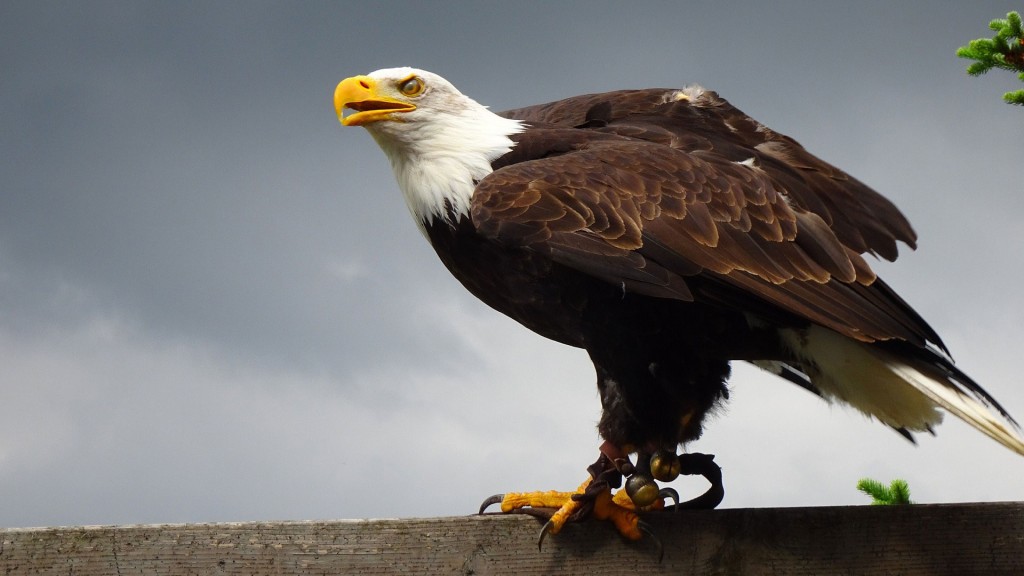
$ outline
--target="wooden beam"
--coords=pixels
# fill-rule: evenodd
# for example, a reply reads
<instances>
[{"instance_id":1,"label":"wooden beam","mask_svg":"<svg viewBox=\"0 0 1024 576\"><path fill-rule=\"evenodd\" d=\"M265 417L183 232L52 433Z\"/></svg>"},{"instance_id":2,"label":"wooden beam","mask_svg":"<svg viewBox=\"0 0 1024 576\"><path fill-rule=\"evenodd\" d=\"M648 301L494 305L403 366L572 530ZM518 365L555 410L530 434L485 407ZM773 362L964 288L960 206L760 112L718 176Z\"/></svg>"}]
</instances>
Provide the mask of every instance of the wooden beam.
<instances>
[{"instance_id":1,"label":"wooden beam","mask_svg":"<svg viewBox=\"0 0 1024 576\"><path fill-rule=\"evenodd\" d=\"M561 533L547 538L541 551L536 548L540 521L524 515L492 515L422 519L75 527L0 530L0 575L42 574L91 576L140 574L173 576L196 575L388 574L529 575L550 574L569 575L674 574L801 575L843 574L872 575L1024 575L1024 503L718 510L646 514L645 518L664 545L664 561L658 562L653 541L626 542L604 523L571 524Z\"/></svg>"}]
</instances>

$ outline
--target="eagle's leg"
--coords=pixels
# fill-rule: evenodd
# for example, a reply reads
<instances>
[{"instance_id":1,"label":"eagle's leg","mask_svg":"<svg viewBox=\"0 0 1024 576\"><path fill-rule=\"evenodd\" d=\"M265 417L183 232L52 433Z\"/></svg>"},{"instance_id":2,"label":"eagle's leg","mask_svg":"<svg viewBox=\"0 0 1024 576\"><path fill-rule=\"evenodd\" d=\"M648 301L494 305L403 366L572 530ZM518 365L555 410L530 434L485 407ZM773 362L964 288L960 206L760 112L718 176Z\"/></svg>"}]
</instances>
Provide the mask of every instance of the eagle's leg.
<instances>
[{"instance_id":1,"label":"eagle's leg","mask_svg":"<svg viewBox=\"0 0 1024 576\"><path fill-rule=\"evenodd\" d=\"M650 486L645 488L644 503L638 506L636 495L622 489L613 496L611 489L621 487L623 474L638 478L637 469L621 451L606 442L598 460L587 469L591 477L584 481L575 492L543 492L509 493L487 499L481 508L481 512L491 504L500 502L502 512L516 512L525 513L549 519L541 532L540 543L546 534L557 534L567 522L591 518L611 521L625 538L638 541L646 531L636 512L637 508L646 509L662 509L664 505L664 494L660 493L653 479L649 481ZM645 460L641 453L641 460Z\"/></svg>"}]
</instances>

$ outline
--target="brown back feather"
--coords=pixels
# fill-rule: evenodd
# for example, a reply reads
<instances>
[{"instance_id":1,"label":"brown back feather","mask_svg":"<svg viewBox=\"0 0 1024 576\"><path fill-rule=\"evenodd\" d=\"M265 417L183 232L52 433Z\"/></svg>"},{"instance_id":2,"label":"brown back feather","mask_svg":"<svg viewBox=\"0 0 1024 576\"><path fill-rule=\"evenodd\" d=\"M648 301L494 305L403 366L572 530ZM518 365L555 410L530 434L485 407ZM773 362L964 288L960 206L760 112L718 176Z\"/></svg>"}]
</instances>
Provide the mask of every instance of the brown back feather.
<instances>
[{"instance_id":1,"label":"brown back feather","mask_svg":"<svg viewBox=\"0 0 1024 576\"><path fill-rule=\"evenodd\" d=\"M496 171L480 182L473 198L472 219L479 232L500 242L542 251L558 262L644 295L687 300L698 299L726 306L775 308L865 341L900 339L923 346L926 340L942 346L936 333L899 297L878 280L861 254L872 253L894 260L897 239L913 246L916 238L908 222L890 201L840 170L808 153L798 143L761 125L710 92L690 92L692 99L675 100L676 90L642 90L583 96L506 112L506 116L524 120L534 128L516 136L517 148L495 163Z\"/></svg>"}]
</instances>

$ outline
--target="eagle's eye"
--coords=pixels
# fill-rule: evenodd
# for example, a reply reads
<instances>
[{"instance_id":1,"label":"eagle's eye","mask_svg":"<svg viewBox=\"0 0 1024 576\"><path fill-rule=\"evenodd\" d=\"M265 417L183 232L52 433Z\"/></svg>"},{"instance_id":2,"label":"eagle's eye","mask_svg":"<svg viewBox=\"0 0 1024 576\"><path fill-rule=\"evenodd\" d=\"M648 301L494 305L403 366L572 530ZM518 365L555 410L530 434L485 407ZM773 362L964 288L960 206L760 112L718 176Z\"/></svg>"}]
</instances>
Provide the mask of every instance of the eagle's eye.
<instances>
[{"instance_id":1,"label":"eagle's eye","mask_svg":"<svg viewBox=\"0 0 1024 576\"><path fill-rule=\"evenodd\" d=\"M400 82L398 86L399 90L404 96L411 97L418 96L423 92L425 85L422 79L417 76L412 76Z\"/></svg>"}]
</instances>

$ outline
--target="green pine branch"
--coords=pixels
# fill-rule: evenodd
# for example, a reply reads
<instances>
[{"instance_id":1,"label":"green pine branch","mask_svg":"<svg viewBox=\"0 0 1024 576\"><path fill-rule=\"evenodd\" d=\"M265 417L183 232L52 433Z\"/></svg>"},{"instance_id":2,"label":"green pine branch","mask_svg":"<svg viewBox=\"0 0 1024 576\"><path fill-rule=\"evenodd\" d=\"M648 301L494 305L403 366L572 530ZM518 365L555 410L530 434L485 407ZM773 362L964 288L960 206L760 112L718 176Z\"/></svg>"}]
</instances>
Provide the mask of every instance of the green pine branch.
<instances>
[{"instance_id":1,"label":"green pine branch","mask_svg":"<svg viewBox=\"0 0 1024 576\"><path fill-rule=\"evenodd\" d=\"M872 505L904 505L913 503L910 499L910 490L907 482L901 479L894 479L888 487L874 479L864 478L857 483L857 489L872 497Z\"/></svg>"},{"instance_id":2,"label":"green pine branch","mask_svg":"<svg viewBox=\"0 0 1024 576\"><path fill-rule=\"evenodd\" d=\"M988 26L997 34L991 39L974 39L966 46L960 47L957 51L957 57L974 60L967 68L968 74L975 76L983 74L994 68L1004 69L1018 72L1018 78L1024 82L1024 34L1021 17L1017 12L1009 12L1006 18L992 20ZM1005 93L1003 97L1007 103L1024 106L1024 89Z\"/></svg>"}]
</instances>

